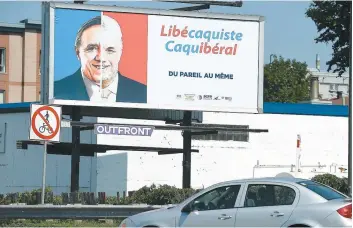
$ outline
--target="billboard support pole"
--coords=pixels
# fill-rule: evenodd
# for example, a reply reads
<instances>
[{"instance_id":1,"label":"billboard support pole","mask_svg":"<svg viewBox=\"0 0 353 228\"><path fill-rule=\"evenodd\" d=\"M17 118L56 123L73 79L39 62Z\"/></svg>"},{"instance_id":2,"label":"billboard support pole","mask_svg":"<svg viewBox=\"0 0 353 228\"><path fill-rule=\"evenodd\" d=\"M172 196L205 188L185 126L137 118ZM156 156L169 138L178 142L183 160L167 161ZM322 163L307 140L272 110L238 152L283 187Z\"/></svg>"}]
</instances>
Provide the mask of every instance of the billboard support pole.
<instances>
[{"instance_id":1,"label":"billboard support pole","mask_svg":"<svg viewBox=\"0 0 353 228\"><path fill-rule=\"evenodd\" d=\"M182 186L185 190L185 188L190 188L191 184L191 149L192 135L190 130L184 130L182 134L183 134L183 177ZM182 125L185 126L191 126L192 120L192 112L190 111L184 111L184 113Z\"/></svg>"},{"instance_id":2,"label":"billboard support pole","mask_svg":"<svg viewBox=\"0 0 353 228\"><path fill-rule=\"evenodd\" d=\"M80 191L79 190L79 176L80 156L80 126L72 126L72 145L71 166L71 191L72 193ZM80 121L81 118L80 113L80 107L74 107L72 108L71 119L74 121Z\"/></svg>"}]
</instances>

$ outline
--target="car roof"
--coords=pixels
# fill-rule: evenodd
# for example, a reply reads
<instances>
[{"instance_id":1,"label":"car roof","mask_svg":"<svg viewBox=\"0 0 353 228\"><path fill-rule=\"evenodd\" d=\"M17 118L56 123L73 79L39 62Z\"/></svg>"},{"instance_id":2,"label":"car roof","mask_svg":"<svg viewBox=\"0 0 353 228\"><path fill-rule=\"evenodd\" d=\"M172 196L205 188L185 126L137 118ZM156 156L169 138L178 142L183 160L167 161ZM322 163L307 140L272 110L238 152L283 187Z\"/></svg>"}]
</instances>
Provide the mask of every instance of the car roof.
<instances>
[{"instance_id":1,"label":"car roof","mask_svg":"<svg viewBox=\"0 0 353 228\"><path fill-rule=\"evenodd\" d=\"M233 183L248 182L269 182L288 183L294 183L304 181L311 181L307 179L306 179L291 177L264 177L260 178L256 178L238 179L221 182L215 185L231 184Z\"/></svg>"}]
</instances>

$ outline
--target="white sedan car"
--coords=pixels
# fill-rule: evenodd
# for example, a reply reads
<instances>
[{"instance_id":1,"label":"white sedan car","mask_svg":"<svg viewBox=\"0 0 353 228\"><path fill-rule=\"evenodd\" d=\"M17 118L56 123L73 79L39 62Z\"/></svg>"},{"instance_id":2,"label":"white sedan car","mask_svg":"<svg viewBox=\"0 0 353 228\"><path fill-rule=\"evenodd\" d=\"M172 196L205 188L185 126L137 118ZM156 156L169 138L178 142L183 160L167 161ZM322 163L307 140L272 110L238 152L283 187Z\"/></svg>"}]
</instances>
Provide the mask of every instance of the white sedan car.
<instances>
[{"instance_id":1,"label":"white sedan car","mask_svg":"<svg viewBox=\"0 0 353 228\"><path fill-rule=\"evenodd\" d=\"M253 179L230 181L216 184L201 191L195 194L179 204L164 208L145 212L134 215L127 218L121 222L120 227L352 227L352 203L351 198L331 188L309 180L293 178L259 178Z\"/></svg>"}]
</instances>

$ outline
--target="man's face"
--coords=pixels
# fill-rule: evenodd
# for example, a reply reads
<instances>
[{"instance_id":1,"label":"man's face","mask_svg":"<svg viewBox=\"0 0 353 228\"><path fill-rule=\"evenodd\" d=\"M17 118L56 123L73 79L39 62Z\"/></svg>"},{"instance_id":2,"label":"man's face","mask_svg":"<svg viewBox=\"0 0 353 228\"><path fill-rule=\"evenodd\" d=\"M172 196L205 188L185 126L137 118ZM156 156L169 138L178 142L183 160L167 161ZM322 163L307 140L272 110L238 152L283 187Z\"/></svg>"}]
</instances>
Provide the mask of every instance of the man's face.
<instances>
[{"instance_id":1,"label":"man's face","mask_svg":"<svg viewBox=\"0 0 353 228\"><path fill-rule=\"evenodd\" d=\"M78 57L81 63L81 67L85 76L90 80L98 84L100 83L101 76L103 83L103 88L109 85L111 81L115 78L118 71L118 66L121 55L122 49L121 34L119 26L107 26L95 25L85 30L82 34L81 41L81 45L77 51Z\"/></svg>"}]
</instances>

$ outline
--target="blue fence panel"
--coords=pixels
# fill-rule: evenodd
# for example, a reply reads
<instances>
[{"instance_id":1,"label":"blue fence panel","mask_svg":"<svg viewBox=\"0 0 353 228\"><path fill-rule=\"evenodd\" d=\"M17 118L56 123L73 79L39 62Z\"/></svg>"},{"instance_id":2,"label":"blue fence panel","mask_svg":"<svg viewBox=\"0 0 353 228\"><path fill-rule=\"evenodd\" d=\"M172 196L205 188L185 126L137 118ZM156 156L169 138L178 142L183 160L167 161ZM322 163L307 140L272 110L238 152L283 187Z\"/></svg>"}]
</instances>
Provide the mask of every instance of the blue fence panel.
<instances>
[{"instance_id":1,"label":"blue fence panel","mask_svg":"<svg viewBox=\"0 0 353 228\"><path fill-rule=\"evenodd\" d=\"M265 102L264 105L264 113L273 114L283 114L302 115L306 115L329 116L336 116L347 117L348 115L348 106L338 105L313 104L309 104L303 103L305 104L291 103L279 103Z\"/></svg>"}]
</instances>

